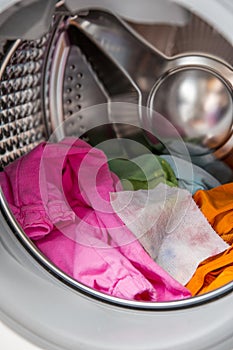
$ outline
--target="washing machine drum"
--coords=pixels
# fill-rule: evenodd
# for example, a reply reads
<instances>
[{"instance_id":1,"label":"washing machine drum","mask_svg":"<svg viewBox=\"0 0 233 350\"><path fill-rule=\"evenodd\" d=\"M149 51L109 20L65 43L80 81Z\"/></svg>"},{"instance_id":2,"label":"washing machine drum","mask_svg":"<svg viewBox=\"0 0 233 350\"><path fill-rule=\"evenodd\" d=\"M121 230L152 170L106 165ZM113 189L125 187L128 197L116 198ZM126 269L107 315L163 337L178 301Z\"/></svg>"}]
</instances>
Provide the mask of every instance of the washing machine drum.
<instances>
[{"instance_id":1,"label":"washing machine drum","mask_svg":"<svg viewBox=\"0 0 233 350\"><path fill-rule=\"evenodd\" d=\"M171 1L167 0L141 1L70 0L58 2L54 0L32 0L18 1L0 2L0 160L1 169L45 140L59 140L66 136L80 137L94 145L110 140L127 138L156 152L167 146L160 140L153 123L154 114L165 115L169 124L186 133L180 151L188 152L189 156L197 161L207 162L214 157L229 170L232 165L232 142L233 26L233 8L231 0L208 0L204 1L184 0ZM28 238L13 216L4 197L1 192L0 277L0 314L1 320L34 343L46 349L75 350L79 349L202 350L233 350L233 282L211 292L184 300L161 302L128 301L101 293L82 284L68 276L43 256ZM199 134L199 123L189 120L193 129L187 128L182 101L188 97L182 92L188 83L194 86L196 93L201 89L203 81L222 88L215 100L219 115L212 129ZM197 110L202 123L206 121L201 103L188 99L188 111ZM222 167L219 182L232 181L232 175ZM112 143L114 152L121 152L124 142ZM139 149L129 146L130 157Z\"/></svg>"}]
</instances>

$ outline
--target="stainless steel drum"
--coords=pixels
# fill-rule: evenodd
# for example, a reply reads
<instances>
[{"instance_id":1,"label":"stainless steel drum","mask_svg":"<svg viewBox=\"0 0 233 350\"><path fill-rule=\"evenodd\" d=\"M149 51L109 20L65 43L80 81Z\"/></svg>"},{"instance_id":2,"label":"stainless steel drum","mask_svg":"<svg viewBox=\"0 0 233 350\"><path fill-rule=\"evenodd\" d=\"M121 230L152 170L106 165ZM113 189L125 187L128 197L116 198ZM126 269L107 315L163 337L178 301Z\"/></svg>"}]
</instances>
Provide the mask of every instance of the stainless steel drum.
<instances>
[{"instance_id":1,"label":"stainless steel drum","mask_svg":"<svg viewBox=\"0 0 233 350\"><path fill-rule=\"evenodd\" d=\"M125 152L129 157L137 154L137 150L127 149L121 139L128 138L137 141L156 153L166 152L163 141L163 133L157 134L158 124L154 110L162 115L178 129L182 131L182 139L193 162L215 173L216 165L220 170L219 180L223 183L233 180L232 146L233 99L233 42L232 37L233 9L230 1L211 0L198 5L189 1L127 1L117 4L111 1L41 1L29 0L7 4L2 0L0 11L0 165L1 169L45 140L67 136L78 136L93 145L115 138L120 143L114 143L113 152ZM123 300L100 293L76 281L61 271L42 255L25 234L14 218L1 192L0 277L0 317L9 326L43 348L70 350L84 349L197 350L233 350L232 322L233 282L212 292L186 300L160 303L149 303ZM207 2L215 8L216 18L221 11L226 15L227 23L221 16L214 21L203 12ZM176 148L177 136L172 141L173 151L183 157L181 150ZM119 113L119 106L123 106L125 113ZM186 94L187 85L191 92Z\"/></svg>"}]
</instances>

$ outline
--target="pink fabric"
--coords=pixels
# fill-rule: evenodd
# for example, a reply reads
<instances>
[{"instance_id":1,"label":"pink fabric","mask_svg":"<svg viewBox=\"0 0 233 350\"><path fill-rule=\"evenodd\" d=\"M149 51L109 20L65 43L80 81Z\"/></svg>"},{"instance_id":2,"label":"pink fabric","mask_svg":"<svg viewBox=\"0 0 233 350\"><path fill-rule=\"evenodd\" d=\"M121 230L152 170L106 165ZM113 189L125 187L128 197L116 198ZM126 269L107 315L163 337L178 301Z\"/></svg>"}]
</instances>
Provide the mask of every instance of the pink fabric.
<instances>
[{"instance_id":1,"label":"pink fabric","mask_svg":"<svg viewBox=\"0 0 233 350\"><path fill-rule=\"evenodd\" d=\"M114 212L111 206L109 193L116 190L115 186L118 180L109 170L106 158L102 151L93 148L84 142L73 138L68 138L57 144L42 143L27 155L22 157L11 164L0 175L1 186L13 212L26 233L34 242L39 249L58 267L69 275L88 286L120 298L150 301L166 301L191 297L190 292L175 280L152 260L132 234Z\"/></svg>"}]
</instances>

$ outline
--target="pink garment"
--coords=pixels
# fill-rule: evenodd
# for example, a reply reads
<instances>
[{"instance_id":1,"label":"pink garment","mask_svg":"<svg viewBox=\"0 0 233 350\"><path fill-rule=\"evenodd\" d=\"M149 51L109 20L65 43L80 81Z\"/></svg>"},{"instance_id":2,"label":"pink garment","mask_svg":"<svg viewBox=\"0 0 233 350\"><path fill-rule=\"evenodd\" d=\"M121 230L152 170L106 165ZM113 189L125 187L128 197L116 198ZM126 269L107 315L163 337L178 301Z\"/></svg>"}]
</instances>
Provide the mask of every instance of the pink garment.
<instances>
[{"instance_id":1,"label":"pink garment","mask_svg":"<svg viewBox=\"0 0 233 350\"><path fill-rule=\"evenodd\" d=\"M175 280L152 260L132 234L114 212L111 206L109 193L116 190L115 186L118 180L109 170L106 158L102 151L91 147L83 141L72 138L68 138L57 144L42 143L29 153L5 168L4 172L0 173L0 181L4 193L16 218L26 233L34 242L37 247L59 268L80 282L99 291L121 298L150 301L166 301L191 297L190 292Z\"/></svg>"}]
</instances>

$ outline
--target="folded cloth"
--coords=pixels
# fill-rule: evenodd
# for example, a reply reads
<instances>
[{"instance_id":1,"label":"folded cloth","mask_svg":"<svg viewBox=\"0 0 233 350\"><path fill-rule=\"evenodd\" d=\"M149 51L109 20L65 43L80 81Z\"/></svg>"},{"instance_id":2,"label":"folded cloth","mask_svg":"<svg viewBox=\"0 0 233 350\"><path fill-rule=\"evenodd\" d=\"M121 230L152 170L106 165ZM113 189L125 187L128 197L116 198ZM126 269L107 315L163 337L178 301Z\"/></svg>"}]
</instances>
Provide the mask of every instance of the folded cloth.
<instances>
[{"instance_id":1,"label":"folded cloth","mask_svg":"<svg viewBox=\"0 0 233 350\"><path fill-rule=\"evenodd\" d=\"M129 191L116 192L111 194L111 203L114 210L130 230L134 233L146 250L154 260L174 278L182 284L186 284L193 274L201 261L225 250L229 247L213 230L193 200L191 194L186 190L168 186L165 184L161 183L151 191L139 190L135 192Z\"/></svg>"},{"instance_id":2,"label":"folded cloth","mask_svg":"<svg viewBox=\"0 0 233 350\"><path fill-rule=\"evenodd\" d=\"M49 259L59 268L80 282L99 291L121 298L148 301L166 301L190 297L190 292L176 281L152 260L132 234L113 211L110 202L109 192L114 192L118 179L109 170L106 158L102 151L93 148L84 142L73 138L68 138L56 144L42 143L29 153L8 166L0 174L0 181L3 191L16 218L26 233L45 256Z\"/></svg>"},{"instance_id":3,"label":"folded cloth","mask_svg":"<svg viewBox=\"0 0 233 350\"><path fill-rule=\"evenodd\" d=\"M225 241L229 244L233 244L233 183L231 183L222 185L207 191L201 191L196 192L193 198L203 213L206 217L213 228L221 237Z\"/></svg>"},{"instance_id":4,"label":"folded cloth","mask_svg":"<svg viewBox=\"0 0 233 350\"><path fill-rule=\"evenodd\" d=\"M175 156L165 155L160 156L168 163L169 163L174 172L176 177L178 181L178 186L181 188L187 189L190 193L195 194L197 190L207 190L221 185L221 183L214 177L202 168L198 166L183 159L179 158Z\"/></svg>"},{"instance_id":5,"label":"folded cloth","mask_svg":"<svg viewBox=\"0 0 233 350\"><path fill-rule=\"evenodd\" d=\"M223 253L217 255L207 259L200 263L196 271L186 286L191 292L193 296L203 294L214 290L225 285L226 284L233 281L233 245Z\"/></svg>"},{"instance_id":6,"label":"folded cloth","mask_svg":"<svg viewBox=\"0 0 233 350\"><path fill-rule=\"evenodd\" d=\"M116 174L120 179L122 183L124 190L130 190L149 189L153 188L161 182L165 183L171 186L178 186L178 182L173 171L168 162L160 157L153 154L145 154L132 159L121 159L117 158L109 160L109 166L110 170Z\"/></svg>"}]
</instances>

